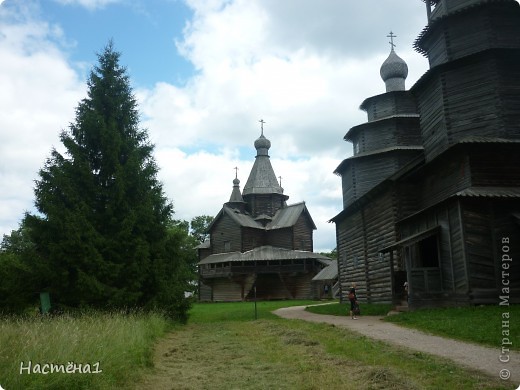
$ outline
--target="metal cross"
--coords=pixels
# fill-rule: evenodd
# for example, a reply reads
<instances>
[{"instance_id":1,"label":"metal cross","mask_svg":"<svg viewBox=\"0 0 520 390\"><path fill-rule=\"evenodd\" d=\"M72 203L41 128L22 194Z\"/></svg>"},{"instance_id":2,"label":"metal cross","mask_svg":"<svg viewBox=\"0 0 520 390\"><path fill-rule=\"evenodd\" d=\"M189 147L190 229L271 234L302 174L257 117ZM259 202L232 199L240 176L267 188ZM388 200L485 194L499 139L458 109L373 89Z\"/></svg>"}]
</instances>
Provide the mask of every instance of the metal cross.
<instances>
[{"instance_id":1,"label":"metal cross","mask_svg":"<svg viewBox=\"0 0 520 390\"><path fill-rule=\"evenodd\" d=\"M393 42L393 38L396 38L397 36L393 34L392 30L389 35L386 36L392 40L389 42L391 45L392 51L396 45Z\"/></svg>"},{"instance_id":2,"label":"metal cross","mask_svg":"<svg viewBox=\"0 0 520 390\"><path fill-rule=\"evenodd\" d=\"M237 176L238 174L238 170L239 168L238 167L234 167L234 169L236 173L236 179L239 177Z\"/></svg>"},{"instance_id":3,"label":"metal cross","mask_svg":"<svg viewBox=\"0 0 520 390\"><path fill-rule=\"evenodd\" d=\"M264 123L267 123L262 119L258 121L261 123L261 135L263 135L263 127Z\"/></svg>"}]
</instances>

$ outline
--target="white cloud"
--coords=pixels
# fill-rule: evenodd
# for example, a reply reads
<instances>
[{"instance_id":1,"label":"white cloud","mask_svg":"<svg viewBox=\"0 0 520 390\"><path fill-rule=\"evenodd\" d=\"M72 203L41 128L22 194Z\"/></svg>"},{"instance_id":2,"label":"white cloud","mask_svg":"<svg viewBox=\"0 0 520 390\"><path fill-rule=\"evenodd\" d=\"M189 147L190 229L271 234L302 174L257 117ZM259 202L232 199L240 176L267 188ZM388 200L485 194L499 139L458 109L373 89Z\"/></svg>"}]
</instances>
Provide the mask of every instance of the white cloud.
<instances>
[{"instance_id":1,"label":"white cloud","mask_svg":"<svg viewBox=\"0 0 520 390\"><path fill-rule=\"evenodd\" d=\"M244 185L254 160L253 142L259 135L259 118L266 120L265 133L272 143L270 152L275 173L280 176L290 203L305 201L318 228L315 234L315 250L332 249L335 245L335 226L326 222L341 210L341 179L332 173L342 159L351 154L351 146L342 140L350 127L366 121L366 115L357 108L365 98L384 92L384 85L379 76L379 67L390 51L386 36L391 29L398 37L397 53L407 61L410 69L408 87L426 70L426 60L410 49L413 39L421 30L425 21L424 4L391 0L369 0L361 2L298 0L185 0L194 13L176 46L198 71L184 86L175 86L158 79L153 89L137 91L143 123L156 147L156 157L166 194L174 203L177 218L187 219L204 214L215 215L231 193L235 166L239 166L239 177ZM59 131L73 119L73 111L84 92L84 86L56 43L66 39L58 28L41 21L0 25L0 78L0 102L9 114L0 117L0 172L2 183L10 183L0 202L0 230L6 233L15 227L13 222L31 205L33 181L53 145L57 144ZM65 4L77 4L90 9L106 5L111 1L59 0Z\"/></svg>"},{"instance_id":2,"label":"white cloud","mask_svg":"<svg viewBox=\"0 0 520 390\"><path fill-rule=\"evenodd\" d=\"M361 3L333 1L319 4L309 0L294 2L240 0L232 1L209 1L188 0L196 16L185 29L184 40L176 42L179 49L197 68L198 74L183 89L159 82L153 90L140 93L145 124L158 148L159 161L167 192L175 202L177 212L182 218L203 214L215 215L232 192L233 166L240 165L239 177L244 184L247 176L255 154L253 143L259 134L258 119L266 119L265 134L272 142L271 155L275 173L283 177L283 185L291 203L305 200L318 229L315 235L315 249L332 249L335 245L335 226L326 222L342 210L341 179L332 173L340 161L351 153L351 146L341 139L350 127L366 121L366 115L357 108L366 97L384 92L384 85L379 75L379 69L389 52L386 36L392 28L402 39L397 51L410 67L409 86L425 71L427 61L411 49L412 40L422 29L425 17L421 3L410 6L396 0L386 1L383 6L376 0ZM210 148L240 148L242 162ZM190 150L204 147L206 152L182 155L178 149Z\"/></svg>"},{"instance_id":3,"label":"white cloud","mask_svg":"<svg viewBox=\"0 0 520 390\"><path fill-rule=\"evenodd\" d=\"M77 5L85 8L92 11L92 10L101 9L111 4L119 3L122 0L54 0L54 1L63 5Z\"/></svg>"},{"instance_id":4,"label":"white cloud","mask_svg":"<svg viewBox=\"0 0 520 390\"><path fill-rule=\"evenodd\" d=\"M6 233L17 228L17 223L22 217L24 211L32 208L34 179L50 152L51 146L59 143L58 134L73 118L75 106L85 91L84 83L80 81L58 48L52 42L61 31L47 24L24 18L22 23L10 24L4 18L0 24L0 83L0 144L0 181L1 185L0 218L0 232Z\"/></svg>"}]
</instances>

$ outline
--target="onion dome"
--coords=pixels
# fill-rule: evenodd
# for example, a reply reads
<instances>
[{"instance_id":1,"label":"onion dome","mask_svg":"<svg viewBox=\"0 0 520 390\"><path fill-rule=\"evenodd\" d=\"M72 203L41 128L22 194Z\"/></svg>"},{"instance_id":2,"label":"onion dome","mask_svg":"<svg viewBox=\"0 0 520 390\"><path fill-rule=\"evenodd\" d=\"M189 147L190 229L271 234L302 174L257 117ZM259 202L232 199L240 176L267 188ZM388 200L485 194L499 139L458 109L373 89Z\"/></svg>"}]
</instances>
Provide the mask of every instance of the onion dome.
<instances>
[{"instance_id":1,"label":"onion dome","mask_svg":"<svg viewBox=\"0 0 520 390\"><path fill-rule=\"evenodd\" d=\"M255 139L254 145L257 151L257 156L262 155L268 155L268 151L271 146L271 142L262 134L261 135L256 141Z\"/></svg>"},{"instance_id":2,"label":"onion dome","mask_svg":"<svg viewBox=\"0 0 520 390\"><path fill-rule=\"evenodd\" d=\"M240 181L236 176L234 180L233 178L233 188L229 201L226 203L229 205L244 203L244 202L240 189Z\"/></svg>"},{"instance_id":3,"label":"onion dome","mask_svg":"<svg viewBox=\"0 0 520 390\"><path fill-rule=\"evenodd\" d=\"M396 91L401 91L405 90L405 80L408 74L408 67L405 61L396 54L394 50L394 46L392 41L392 46L391 51L387 59L383 63L380 69L380 74L382 78L385 83L387 92Z\"/></svg>"}]
</instances>

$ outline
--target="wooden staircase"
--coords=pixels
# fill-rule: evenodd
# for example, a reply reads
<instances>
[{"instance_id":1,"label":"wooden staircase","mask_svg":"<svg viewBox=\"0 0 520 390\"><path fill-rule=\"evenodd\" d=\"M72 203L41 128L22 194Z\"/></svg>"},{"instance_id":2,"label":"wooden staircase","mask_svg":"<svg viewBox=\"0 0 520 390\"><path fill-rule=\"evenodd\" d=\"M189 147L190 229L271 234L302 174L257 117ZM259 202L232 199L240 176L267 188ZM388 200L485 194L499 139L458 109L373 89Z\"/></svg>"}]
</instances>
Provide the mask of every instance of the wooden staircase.
<instances>
[{"instance_id":1,"label":"wooden staircase","mask_svg":"<svg viewBox=\"0 0 520 390\"><path fill-rule=\"evenodd\" d=\"M409 310L408 302L406 300L402 300L399 305L397 305L386 315L394 315L399 314L403 312L408 312Z\"/></svg>"}]
</instances>

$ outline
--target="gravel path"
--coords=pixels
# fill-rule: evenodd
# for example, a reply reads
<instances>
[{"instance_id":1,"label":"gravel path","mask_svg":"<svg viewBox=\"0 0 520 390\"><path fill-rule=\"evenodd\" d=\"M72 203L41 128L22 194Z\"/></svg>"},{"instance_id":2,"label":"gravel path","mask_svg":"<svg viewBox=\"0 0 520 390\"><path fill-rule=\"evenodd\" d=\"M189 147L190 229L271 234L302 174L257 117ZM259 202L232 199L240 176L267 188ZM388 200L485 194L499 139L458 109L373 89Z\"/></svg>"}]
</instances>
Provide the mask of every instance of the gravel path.
<instances>
[{"instance_id":1,"label":"gravel path","mask_svg":"<svg viewBox=\"0 0 520 390\"><path fill-rule=\"evenodd\" d=\"M306 306L295 306L276 310L273 313L281 317L289 319L299 319L312 322L332 324L336 326L351 329L368 337L384 341L396 345L447 358L461 365L484 372L494 377L500 376L503 380L510 374L509 381L513 384L520 384L520 352L509 352L509 362L503 364L499 359L501 346L491 348L431 335L418 331L398 326L394 324L382 321L380 317L363 316L354 321L350 317L315 314L305 311Z\"/></svg>"}]
</instances>

